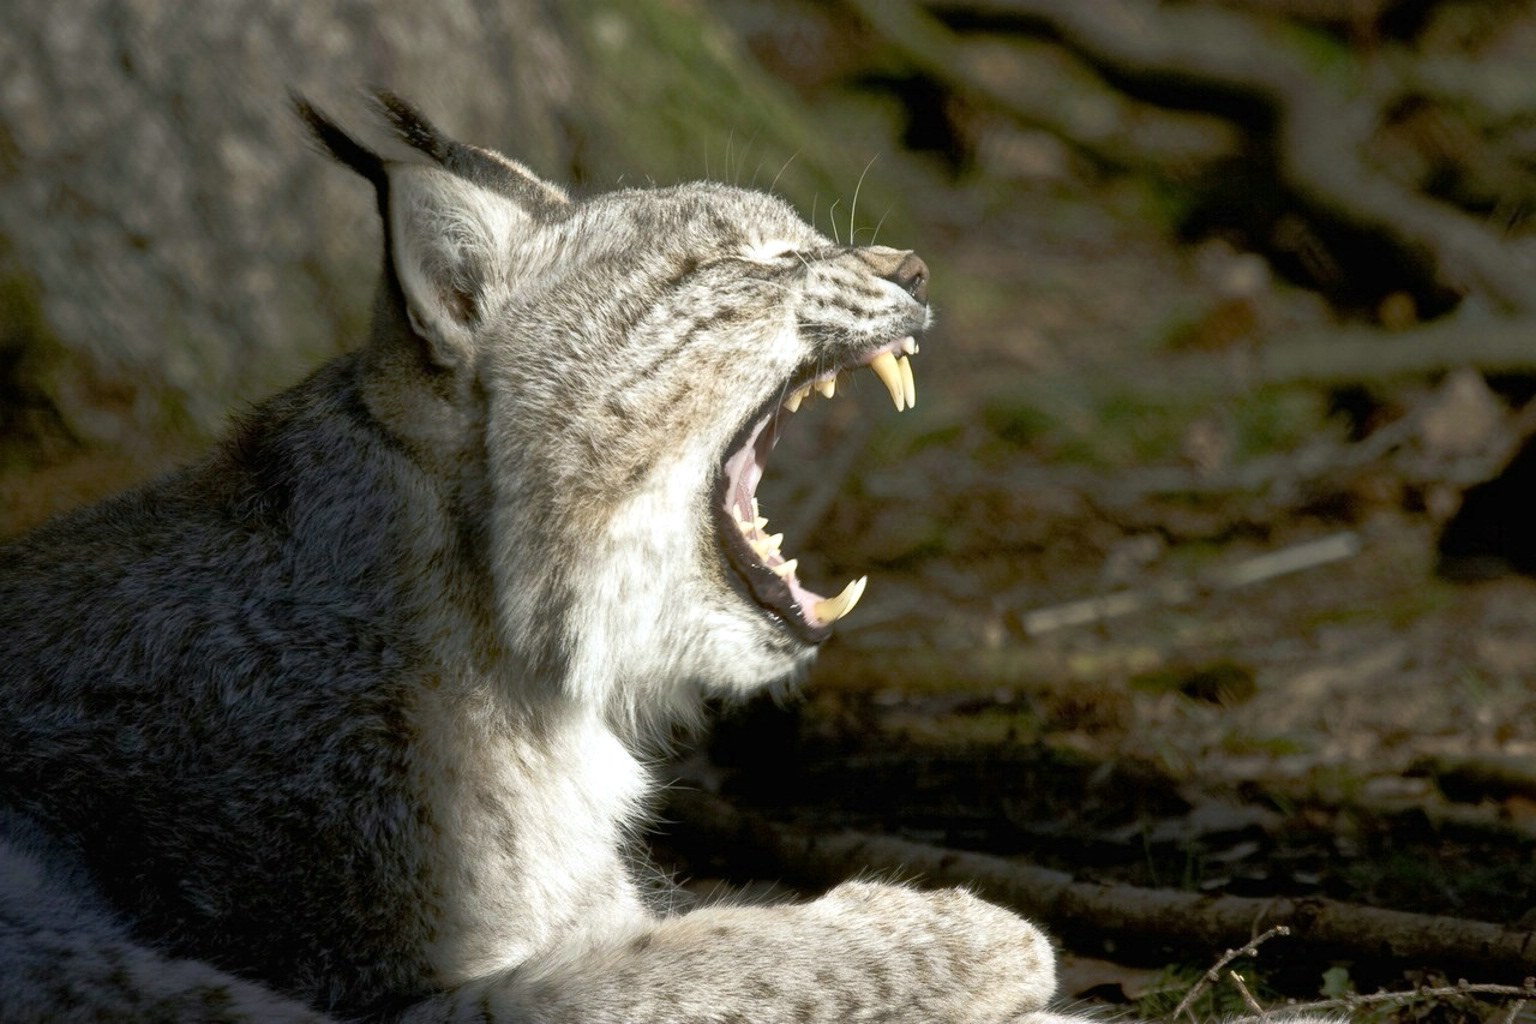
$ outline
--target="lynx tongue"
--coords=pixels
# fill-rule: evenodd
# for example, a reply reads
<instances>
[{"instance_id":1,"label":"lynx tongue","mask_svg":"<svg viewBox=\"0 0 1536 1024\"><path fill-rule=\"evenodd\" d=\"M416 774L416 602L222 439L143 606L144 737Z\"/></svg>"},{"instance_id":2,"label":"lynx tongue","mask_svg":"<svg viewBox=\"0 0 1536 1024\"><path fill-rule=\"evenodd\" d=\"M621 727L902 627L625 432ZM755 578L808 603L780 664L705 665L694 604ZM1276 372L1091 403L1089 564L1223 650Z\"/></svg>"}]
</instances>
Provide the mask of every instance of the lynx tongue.
<instances>
[{"instance_id":1,"label":"lynx tongue","mask_svg":"<svg viewBox=\"0 0 1536 1024\"><path fill-rule=\"evenodd\" d=\"M836 393L836 370L794 391L753 426L743 445L724 462L724 500L720 509L720 530L728 557L755 598L809 642L819 642L828 636L832 625L852 611L864 592L867 576L851 581L835 597L823 597L804 586L797 576L798 560L782 553L783 533L772 534L755 496L769 454L777 441L779 426L814 391L829 399ZM873 352L866 362L890 392L898 411L915 404L915 388L908 356L916 352L916 342L905 337Z\"/></svg>"}]
</instances>

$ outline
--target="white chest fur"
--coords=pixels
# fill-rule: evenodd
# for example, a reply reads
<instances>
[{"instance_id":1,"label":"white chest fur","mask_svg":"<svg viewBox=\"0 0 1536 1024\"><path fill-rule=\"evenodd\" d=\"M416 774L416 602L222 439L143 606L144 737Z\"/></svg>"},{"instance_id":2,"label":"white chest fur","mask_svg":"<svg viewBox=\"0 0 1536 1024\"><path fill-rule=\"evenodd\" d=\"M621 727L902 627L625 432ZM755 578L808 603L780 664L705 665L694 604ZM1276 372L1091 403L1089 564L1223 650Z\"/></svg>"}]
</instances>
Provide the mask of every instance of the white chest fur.
<instances>
[{"instance_id":1,"label":"white chest fur","mask_svg":"<svg viewBox=\"0 0 1536 1024\"><path fill-rule=\"evenodd\" d=\"M551 945L643 911L619 855L623 833L646 787L645 770L597 716L572 709L566 717L552 716L537 725L508 723L488 695L481 699L445 696L437 689L421 707L417 786L427 802L431 822L426 859L431 888L428 958L439 984L450 986L518 964Z\"/></svg>"}]
</instances>

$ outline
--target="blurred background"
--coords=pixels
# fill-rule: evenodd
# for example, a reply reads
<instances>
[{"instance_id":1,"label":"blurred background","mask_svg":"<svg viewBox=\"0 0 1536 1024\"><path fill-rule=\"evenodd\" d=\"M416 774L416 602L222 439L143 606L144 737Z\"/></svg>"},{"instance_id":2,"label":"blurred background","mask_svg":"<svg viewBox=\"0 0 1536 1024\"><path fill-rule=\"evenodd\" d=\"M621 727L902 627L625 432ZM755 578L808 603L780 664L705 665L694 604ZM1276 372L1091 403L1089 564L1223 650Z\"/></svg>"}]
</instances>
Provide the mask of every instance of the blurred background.
<instances>
[{"instance_id":1,"label":"blurred background","mask_svg":"<svg viewBox=\"0 0 1536 1024\"><path fill-rule=\"evenodd\" d=\"M1314 941L1281 940L1233 963L1264 1002L1457 980L1519 983L1536 939L1536 533L1532 529L1536 418L1536 6L1524 0L728 0L163 3L159 0L11 0L0 9L0 537L179 464L220 433L230 414L362 340L378 263L378 232L367 186L313 153L286 105L290 87L358 123L358 86L380 83L413 100L455 136L498 148L578 191L710 177L777 191L840 240L915 248L931 265L938 324L915 361L919 405L898 418L870 374L801 412L763 488L765 508L819 590L868 572L869 593L818 663L803 699L738 709L686 766L694 787L777 829L860 830L1045 868L1081 887L1124 886L1089 914L1029 904L1069 945L1064 993L1166 1014L1234 938L1200 915L1217 901L1271 924L1278 906ZM813 883L820 869L678 810L663 845L687 875ZM1391 1010L1401 1019L1512 1019L1520 1006L1455 998ZM1181 895L1149 921L1111 912L1151 891ZM1224 982L1199 993L1198 1011L1243 1010L1242 991ZM1365 929L1359 940L1318 929L1329 915Z\"/></svg>"}]
</instances>

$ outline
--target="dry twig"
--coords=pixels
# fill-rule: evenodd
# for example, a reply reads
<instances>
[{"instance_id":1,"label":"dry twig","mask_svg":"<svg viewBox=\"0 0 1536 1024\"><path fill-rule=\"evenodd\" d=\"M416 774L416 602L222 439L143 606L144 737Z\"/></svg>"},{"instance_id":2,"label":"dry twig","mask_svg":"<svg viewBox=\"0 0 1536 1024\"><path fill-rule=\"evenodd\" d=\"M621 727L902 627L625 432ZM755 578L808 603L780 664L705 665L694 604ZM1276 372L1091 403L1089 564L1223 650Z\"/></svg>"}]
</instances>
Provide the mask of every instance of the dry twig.
<instances>
[{"instance_id":1,"label":"dry twig","mask_svg":"<svg viewBox=\"0 0 1536 1024\"><path fill-rule=\"evenodd\" d=\"M1291 1002L1275 1008L1265 1008L1256 998L1240 974L1234 970L1228 970L1225 977L1237 990L1251 1016L1230 1020L1227 1024L1267 1024L1278 1011L1288 1018L1350 1012L1365 1006L1399 1003L1404 1004L1422 1000L1472 996L1514 997L1502 1024L1513 1024L1526 1003L1536 996L1536 978L1525 978L1521 986L1482 983L1474 985L1463 979L1454 986L1422 987L1409 990L1383 991L1368 995L1355 994L1304 1003ZM1284 926L1277 926L1241 949L1230 949L1192 986L1168 1018L1172 1021L1187 1015L1192 1024L1200 1024L1190 1010L1198 996L1218 980L1222 969L1239 956L1257 956L1257 947L1272 936L1290 934Z\"/></svg>"},{"instance_id":2,"label":"dry twig","mask_svg":"<svg viewBox=\"0 0 1536 1024\"><path fill-rule=\"evenodd\" d=\"M1536 998L1536 978L1526 978L1521 986L1485 983L1473 984L1464 980L1453 986L1424 987L1401 991L1385 991L1362 995L1357 994L1305 1003L1288 1003L1281 1008L1286 1015L1314 1014L1352 1011L1367 1006L1398 1003L1405 1004L1421 1000L1451 998L1459 996L1484 995L1516 998L1508 1019L1512 1024L1514 1017L1529 999ZM1230 1024L1248 1024L1246 1019Z\"/></svg>"},{"instance_id":3,"label":"dry twig","mask_svg":"<svg viewBox=\"0 0 1536 1024\"><path fill-rule=\"evenodd\" d=\"M1170 1016L1175 1019L1189 1012L1191 1006L1205 989L1219 980L1221 971L1240 956L1256 957L1258 947L1275 936L1289 936L1290 929L1282 924L1271 928L1244 946L1228 949L1223 955L1185 994ZM1197 1023L1191 1015L1192 1024Z\"/></svg>"},{"instance_id":4,"label":"dry twig","mask_svg":"<svg viewBox=\"0 0 1536 1024\"><path fill-rule=\"evenodd\" d=\"M1269 1014L1256 1000L1239 973L1235 971L1228 971L1229 979L1237 988L1245 1004L1260 1022L1267 1021Z\"/></svg>"},{"instance_id":5,"label":"dry twig","mask_svg":"<svg viewBox=\"0 0 1536 1024\"><path fill-rule=\"evenodd\" d=\"M1203 594L1233 589L1346 559L1357 555L1363 546L1360 536L1355 531L1345 531L1299 543L1244 560L1215 574L1203 585L1182 581L1162 584L1158 587L1124 591L1066 603L1024 613L1021 624L1027 634L1037 635L1068 627L1094 623L1135 613L1155 606L1183 604Z\"/></svg>"}]
</instances>

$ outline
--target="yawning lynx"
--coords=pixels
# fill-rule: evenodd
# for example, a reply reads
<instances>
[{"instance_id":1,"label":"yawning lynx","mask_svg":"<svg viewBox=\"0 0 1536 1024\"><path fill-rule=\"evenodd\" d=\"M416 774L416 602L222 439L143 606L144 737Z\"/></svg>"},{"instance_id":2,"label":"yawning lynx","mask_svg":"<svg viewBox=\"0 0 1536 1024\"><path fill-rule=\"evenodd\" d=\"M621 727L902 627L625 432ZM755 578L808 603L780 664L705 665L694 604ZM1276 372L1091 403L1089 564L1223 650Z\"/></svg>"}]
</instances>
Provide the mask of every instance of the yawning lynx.
<instances>
[{"instance_id":1,"label":"yawning lynx","mask_svg":"<svg viewBox=\"0 0 1536 1024\"><path fill-rule=\"evenodd\" d=\"M299 110L322 144L376 186L385 232L384 278L368 343L252 411L210 456L173 476L52 523L0 551L0 1017L7 1021L392 1019L554 1022L1001 1022L1044 1013L1055 970L1046 940L1024 920L964 893L857 883L798 906L718 906L669 917L641 895L632 841L653 782L636 754L647 731L692 714L707 694L747 694L800 671L863 591L862 578L828 599L803 583L753 496L778 432L811 390L831 396L839 374L872 369L901 409L915 400L910 358L929 319L927 266L910 251L833 244L771 196L709 183L572 198L501 155L450 140L404 102L381 95L399 158L378 156L302 102Z\"/></svg>"}]
</instances>

